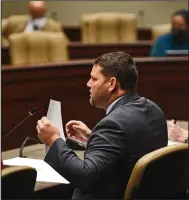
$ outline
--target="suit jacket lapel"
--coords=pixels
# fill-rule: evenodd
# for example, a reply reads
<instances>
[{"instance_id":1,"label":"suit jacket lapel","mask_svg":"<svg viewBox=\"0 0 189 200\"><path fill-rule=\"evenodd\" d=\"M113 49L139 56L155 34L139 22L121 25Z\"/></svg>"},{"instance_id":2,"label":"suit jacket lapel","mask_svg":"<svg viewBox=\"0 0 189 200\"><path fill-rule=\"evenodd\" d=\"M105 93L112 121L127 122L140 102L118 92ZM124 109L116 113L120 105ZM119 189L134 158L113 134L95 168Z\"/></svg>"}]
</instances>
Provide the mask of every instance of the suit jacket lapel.
<instances>
[{"instance_id":1,"label":"suit jacket lapel","mask_svg":"<svg viewBox=\"0 0 189 200\"><path fill-rule=\"evenodd\" d=\"M120 105L127 104L127 103L135 100L140 98L140 97L137 92L128 92L128 93L124 95L121 99L116 102L110 110L107 115L113 111L116 107Z\"/></svg>"},{"instance_id":2,"label":"suit jacket lapel","mask_svg":"<svg viewBox=\"0 0 189 200\"><path fill-rule=\"evenodd\" d=\"M133 92L129 92L122 97L122 98L117 101L106 115L106 116L110 113L117 107L120 105L127 104L127 103L135 100L140 98L141 97L137 94L139 93ZM88 144L92 135L93 135L93 130L91 134L89 137L89 139L87 143L86 149L88 148ZM85 154L84 155L85 157Z\"/></svg>"}]
</instances>

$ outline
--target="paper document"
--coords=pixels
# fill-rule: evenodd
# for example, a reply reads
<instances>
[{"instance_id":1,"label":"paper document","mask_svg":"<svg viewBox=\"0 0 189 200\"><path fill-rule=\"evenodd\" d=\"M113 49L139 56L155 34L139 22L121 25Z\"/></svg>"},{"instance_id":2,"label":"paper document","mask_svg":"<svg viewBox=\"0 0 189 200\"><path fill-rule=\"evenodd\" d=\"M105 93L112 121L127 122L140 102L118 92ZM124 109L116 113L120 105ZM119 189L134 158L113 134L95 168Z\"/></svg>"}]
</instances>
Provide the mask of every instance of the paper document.
<instances>
[{"instance_id":1,"label":"paper document","mask_svg":"<svg viewBox=\"0 0 189 200\"><path fill-rule=\"evenodd\" d=\"M65 137L63 127L62 121L61 106L61 102L50 99L50 101L47 113L47 119L48 119L54 123L58 129L59 129L61 138L65 141ZM46 154L47 152L49 148L50 147L46 146Z\"/></svg>"},{"instance_id":2,"label":"paper document","mask_svg":"<svg viewBox=\"0 0 189 200\"><path fill-rule=\"evenodd\" d=\"M180 144L180 142L174 142L170 140L168 140L168 145L167 146L173 145Z\"/></svg>"},{"instance_id":3,"label":"paper document","mask_svg":"<svg viewBox=\"0 0 189 200\"><path fill-rule=\"evenodd\" d=\"M44 161L43 160L35 159L25 158L18 157L10 159L4 160L3 159L3 163L4 165L19 166L28 166L36 169L37 173L37 177L36 181L45 182L60 183L69 184L69 182L57 172L48 164Z\"/></svg>"}]
</instances>

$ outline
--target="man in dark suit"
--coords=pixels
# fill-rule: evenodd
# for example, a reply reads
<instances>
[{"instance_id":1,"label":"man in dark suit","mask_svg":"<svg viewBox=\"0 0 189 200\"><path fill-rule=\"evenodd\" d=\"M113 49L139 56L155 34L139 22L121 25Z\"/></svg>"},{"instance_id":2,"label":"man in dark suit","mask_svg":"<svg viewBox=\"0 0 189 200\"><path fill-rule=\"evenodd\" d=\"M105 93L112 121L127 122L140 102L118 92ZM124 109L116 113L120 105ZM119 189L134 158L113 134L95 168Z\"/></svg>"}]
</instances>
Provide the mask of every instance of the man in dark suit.
<instances>
[{"instance_id":1,"label":"man in dark suit","mask_svg":"<svg viewBox=\"0 0 189 200\"><path fill-rule=\"evenodd\" d=\"M133 168L138 159L147 153L167 145L167 127L166 120L162 111L156 104L149 100L138 95L136 91L136 86L138 74L134 61L129 55L122 52L114 52L101 55L95 61L91 73L91 77L87 84L90 90L90 103L98 108L106 110L106 116L96 125L92 131L82 122L72 121L66 125L66 130L69 135L79 135L85 136L90 135L87 144L84 160L80 160L74 152L60 137L58 129L45 117L37 122L38 137L44 143L50 146L49 151L46 156L45 161L75 186L75 190L72 199L76 200L105 199L123 199L126 186Z\"/></svg>"}]
</instances>

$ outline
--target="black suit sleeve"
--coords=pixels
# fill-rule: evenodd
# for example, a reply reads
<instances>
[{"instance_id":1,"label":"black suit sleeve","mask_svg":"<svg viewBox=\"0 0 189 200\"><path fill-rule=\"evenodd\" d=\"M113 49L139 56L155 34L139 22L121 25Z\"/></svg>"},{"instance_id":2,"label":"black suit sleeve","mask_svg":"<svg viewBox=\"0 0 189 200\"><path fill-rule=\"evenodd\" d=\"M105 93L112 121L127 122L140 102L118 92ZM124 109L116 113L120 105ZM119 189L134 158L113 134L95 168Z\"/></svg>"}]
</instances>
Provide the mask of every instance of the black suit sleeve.
<instances>
[{"instance_id":1,"label":"black suit sleeve","mask_svg":"<svg viewBox=\"0 0 189 200\"><path fill-rule=\"evenodd\" d=\"M87 190L91 191L93 187L97 184L102 180L105 175L106 178L108 174L113 173L113 169L120 157L125 152L126 140L124 133L121 126L113 120L102 120L94 129L89 139L87 148L84 160L79 159L77 156L62 139L58 139L54 142L46 156L45 161L50 164L53 168L76 187L84 191Z\"/></svg>"}]
</instances>

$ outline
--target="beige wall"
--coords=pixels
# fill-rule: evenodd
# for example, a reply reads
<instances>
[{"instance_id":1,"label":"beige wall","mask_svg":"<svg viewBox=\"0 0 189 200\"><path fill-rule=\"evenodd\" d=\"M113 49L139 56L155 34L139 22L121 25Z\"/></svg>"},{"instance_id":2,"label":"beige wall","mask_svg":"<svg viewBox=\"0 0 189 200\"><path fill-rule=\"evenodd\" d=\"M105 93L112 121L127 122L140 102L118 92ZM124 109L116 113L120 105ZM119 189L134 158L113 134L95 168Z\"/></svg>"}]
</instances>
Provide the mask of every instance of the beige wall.
<instances>
[{"instance_id":1,"label":"beige wall","mask_svg":"<svg viewBox=\"0 0 189 200\"><path fill-rule=\"evenodd\" d=\"M47 1L48 6L49 14L55 13L55 17L62 23L66 25L79 25L79 20L80 16L84 13L96 12L107 11L130 12L136 14L138 19L138 26L151 26L157 24L168 23L170 18L171 13L178 9L182 9L183 8L188 9L188 1L177 0L179 1L143 1L133 2L129 1L125 2L121 1L61 1ZM2 17L6 17L11 14L16 14L27 13L27 3L22 1L18 1L14 2L9 1L7 2L2 2Z\"/></svg>"}]
</instances>

